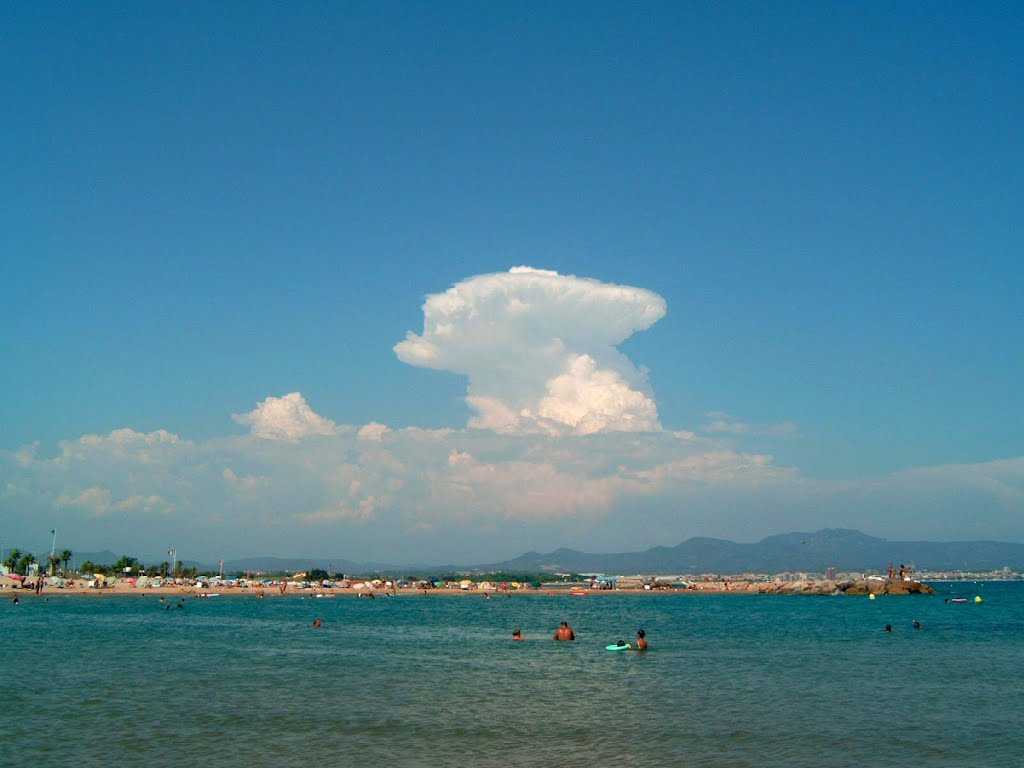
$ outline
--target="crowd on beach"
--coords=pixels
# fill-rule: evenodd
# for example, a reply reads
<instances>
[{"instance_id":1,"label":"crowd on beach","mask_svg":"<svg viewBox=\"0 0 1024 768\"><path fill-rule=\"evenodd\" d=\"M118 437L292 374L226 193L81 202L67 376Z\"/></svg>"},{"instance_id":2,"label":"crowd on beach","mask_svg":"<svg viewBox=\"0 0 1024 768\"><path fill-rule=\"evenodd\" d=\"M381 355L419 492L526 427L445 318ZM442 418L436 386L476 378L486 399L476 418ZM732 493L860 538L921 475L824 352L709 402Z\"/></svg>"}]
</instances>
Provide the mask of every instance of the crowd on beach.
<instances>
[{"instance_id":1,"label":"crowd on beach","mask_svg":"<svg viewBox=\"0 0 1024 768\"><path fill-rule=\"evenodd\" d=\"M336 577L311 580L305 572L283 577L197 576L190 578L145 575L116 577L101 574L66 576L0 574L0 588L32 589L38 593L46 589L142 594L153 591L200 595L204 593L278 595L301 593L328 596L349 593L364 597L405 593L447 593L482 594L486 598L518 592L583 595L631 592L678 592L771 594L778 593L829 594L854 588L856 593L878 591L883 581L893 590L915 591L910 567L889 563L887 577L827 574L825 579L802 573L771 576L760 574L741 574L726 576L706 574L683 581L681 577L594 577L576 582L504 581L430 578L426 579L356 578Z\"/></svg>"}]
</instances>

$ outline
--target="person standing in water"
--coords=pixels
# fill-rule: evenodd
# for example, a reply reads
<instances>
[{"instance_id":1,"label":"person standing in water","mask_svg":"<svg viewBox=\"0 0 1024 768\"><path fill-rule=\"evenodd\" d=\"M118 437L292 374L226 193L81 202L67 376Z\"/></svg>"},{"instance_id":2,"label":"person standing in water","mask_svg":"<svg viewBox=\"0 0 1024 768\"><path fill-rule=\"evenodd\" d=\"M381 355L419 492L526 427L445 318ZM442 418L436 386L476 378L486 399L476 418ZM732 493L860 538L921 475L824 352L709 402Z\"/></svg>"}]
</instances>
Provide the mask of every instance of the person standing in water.
<instances>
[{"instance_id":1,"label":"person standing in water","mask_svg":"<svg viewBox=\"0 0 1024 768\"><path fill-rule=\"evenodd\" d=\"M555 641L573 641L576 639L573 630L571 629L566 621L562 621L554 636Z\"/></svg>"},{"instance_id":2,"label":"person standing in water","mask_svg":"<svg viewBox=\"0 0 1024 768\"><path fill-rule=\"evenodd\" d=\"M643 629L638 629L636 636L636 650L641 651L646 651L648 648L648 643L646 639L645 632Z\"/></svg>"}]
</instances>

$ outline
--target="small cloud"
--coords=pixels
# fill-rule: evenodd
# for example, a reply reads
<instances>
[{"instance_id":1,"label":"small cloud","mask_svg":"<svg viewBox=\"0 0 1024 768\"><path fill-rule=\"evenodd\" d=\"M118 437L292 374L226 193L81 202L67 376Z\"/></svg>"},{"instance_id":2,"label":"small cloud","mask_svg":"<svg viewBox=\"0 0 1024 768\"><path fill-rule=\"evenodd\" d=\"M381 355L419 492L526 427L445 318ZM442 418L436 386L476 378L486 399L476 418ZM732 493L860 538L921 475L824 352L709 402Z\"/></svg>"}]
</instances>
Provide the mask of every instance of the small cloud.
<instances>
[{"instance_id":1,"label":"small cloud","mask_svg":"<svg viewBox=\"0 0 1024 768\"><path fill-rule=\"evenodd\" d=\"M103 516L119 512L169 512L173 508L171 504L158 495L152 494L148 495L136 494L114 502L111 490L98 487L90 487L75 495L60 495L55 502L56 508L78 508L96 516Z\"/></svg>"},{"instance_id":2,"label":"small cloud","mask_svg":"<svg viewBox=\"0 0 1024 768\"><path fill-rule=\"evenodd\" d=\"M309 525L316 525L329 524L346 521L357 522L367 522L375 518L378 503L375 497L371 496L360 500L354 504L344 500L340 502L333 508L323 509L300 516L300 522Z\"/></svg>"},{"instance_id":3,"label":"small cloud","mask_svg":"<svg viewBox=\"0 0 1024 768\"><path fill-rule=\"evenodd\" d=\"M76 507L96 515L103 515L109 511L111 503L111 492L107 489L96 487L90 487L73 496L64 494L60 495L56 500L55 504L57 508Z\"/></svg>"},{"instance_id":4,"label":"small cloud","mask_svg":"<svg viewBox=\"0 0 1024 768\"><path fill-rule=\"evenodd\" d=\"M705 416L712 420L702 426L702 432L713 434L727 434L736 436L749 435L768 435L782 437L799 437L799 428L795 423L788 421L777 424L752 424L736 420L728 413L721 411L710 411Z\"/></svg>"},{"instance_id":5,"label":"small cloud","mask_svg":"<svg viewBox=\"0 0 1024 768\"><path fill-rule=\"evenodd\" d=\"M244 414L233 414L232 419L240 424L250 426L252 435L262 439L296 442L301 439L313 435L334 435L338 430L334 422L320 416L313 411L299 392L294 392L281 397L268 397L251 412Z\"/></svg>"},{"instance_id":6,"label":"small cloud","mask_svg":"<svg viewBox=\"0 0 1024 768\"><path fill-rule=\"evenodd\" d=\"M475 460L471 454L467 452L462 452L453 449L450 453L448 459L448 467L455 467L460 465L467 466L475 463Z\"/></svg>"},{"instance_id":7,"label":"small cloud","mask_svg":"<svg viewBox=\"0 0 1024 768\"><path fill-rule=\"evenodd\" d=\"M222 472L222 478L227 486L239 493L251 493L255 491L264 489L270 487L270 479L264 476L259 475L239 476L230 468L225 468Z\"/></svg>"},{"instance_id":8,"label":"small cloud","mask_svg":"<svg viewBox=\"0 0 1024 768\"><path fill-rule=\"evenodd\" d=\"M386 425L375 422L371 422L359 429L357 433L357 437L362 440L381 442L383 438L390 430Z\"/></svg>"},{"instance_id":9,"label":"small cloud","mask_svg":"<svg viewBox=\"0 0 1024 768\"><path fill-rule=\"evenodd\" d=\"M137 494L114 503L110 507L110 511L115 512L131 511L144 512L153 512L166 513L172 511L173 508L171 504L158 495L152 494L149 495Z\"/></svg>"},{"instance_id":10,"label":"small cloud","mask_svg":"<svg viewBox=\"0 0 1024 768\"><path fill-rule=\"evenodd\" d=\"M782 436L797 437L800 433L799 427L794 422L786 421L769 427L772 434Z\"/></svg>"},{"instance_id":11,"label":"small cloud","mask_svg":"<svg viewBox=\"0 0 1024 768\"><path fill-rule=\"evenodd\" d=\"M128 428L114 429L108 435L86 434L74 440L60 442L61 454L60 462L64 464L75 462L92 461L102 456L109 460L130 462L140 464L156 464L164 462L175 452L186 451L194 447L189 441L181 439L178 435L162 429L147 433L141 432Z\"/></svg>"},{"instance_id":12,"label":"small cloud","mask_svg":"<svg viewBox=\"0 0 1024 768\"><path fill-rule=\"evenodd\" d=\"M712 411L705 414L711 421L705 424L702 428L704 432L713 433L739 435L745 434L750 431L749 425L743 422L734 420L728 413L720 411Z\"/></svg>"},{"instance_id":13,"label":"small cloud","mask_svg":"<svg viewBox=\"0 0 1024 768\"><path fill-rule=\"evenodd\" d=\"M156 430L150 433L141 433L129 428L115 429L105 438L114 443L125 445L141 445L176 444L181 440L178 436L163 429Z\"/></svg>"},{"instance_id":14,"label":"small cloud","mask_svg":"<svg viewBox=\"0 0 1024 768\"><path fill-rule=\"evenodd\" d=\"M14 459L17 464L24 468L30 467L35 460L40 445L40 441L35 441L31 444L23 447L17 450L14 454Z\"/></svg>"}]
</instances>

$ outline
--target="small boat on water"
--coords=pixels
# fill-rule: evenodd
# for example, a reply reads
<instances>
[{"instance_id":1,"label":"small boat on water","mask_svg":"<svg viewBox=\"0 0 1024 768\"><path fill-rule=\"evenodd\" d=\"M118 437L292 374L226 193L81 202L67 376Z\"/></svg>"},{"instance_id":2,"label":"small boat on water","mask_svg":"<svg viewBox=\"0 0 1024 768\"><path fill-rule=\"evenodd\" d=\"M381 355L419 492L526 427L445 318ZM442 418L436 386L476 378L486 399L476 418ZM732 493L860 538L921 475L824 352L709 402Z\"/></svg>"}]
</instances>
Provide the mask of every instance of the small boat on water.
<instances>
[{"instance_id":1,"label":"small boat on water","mask_svg":"<svg viewBox=\"0 0 1024 768\"><path fill-rule=\"evenodd\" d=\"M587 590L578 588L570 590L570 595L575 596L585 596L588 594Z\"/></svg>"}]
</instances>

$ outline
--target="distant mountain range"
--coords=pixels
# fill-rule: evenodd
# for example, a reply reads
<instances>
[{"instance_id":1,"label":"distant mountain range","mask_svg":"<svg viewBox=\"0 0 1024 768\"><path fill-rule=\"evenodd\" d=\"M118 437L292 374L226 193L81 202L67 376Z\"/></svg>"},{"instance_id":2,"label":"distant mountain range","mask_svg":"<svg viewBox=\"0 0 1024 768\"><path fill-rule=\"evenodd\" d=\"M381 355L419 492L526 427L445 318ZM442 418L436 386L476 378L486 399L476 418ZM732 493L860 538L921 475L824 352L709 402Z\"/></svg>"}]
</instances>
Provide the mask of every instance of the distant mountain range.
<instances>
[{"instance_id":1,"label":"distant mountain range","mask_svg":"<svg viewBox=\"0 0 1024 768\"><path fill-rule=\"evenodd\" d=\"M1024 544L988 541L948 542L892 541L845 529L825 529L810 533L790 533L771 536L754 543L737 543L729 540L701 537L688 539L673 547L656 547L640 552L597 554L562 548L549 553L529 552L509 561L474 565L403 565L351 561L346 559L257 557L225 561L224 573L252 571L273 572L296 572L316 568L359 575L413 573L424 575L463 571L531 573L558 572L619 574L776 573L790 571L822 572L831 566L840 571L862 571L874 569L884 572L889 564L913 564L916 570L993 570L1008 566L1015 571L1024 568ZM76 554L75 562L113 563L119 558L110 551ZM189 560L185 563L202 571L216 571L218 566ZM146 564L157 562L139 558Z\"/></svg>"},{"instance_id":2,"label":"distant mountain range","mask_svg":"<svg viewBox=\"0 0 1024 768\"><path fill-rule=\"evenodd\" d=\"M807 571L822 572L831 566L841 571L885 570L889 564L914 564L916 570L989 570L1009 566L1015 570L1024 566L1024 544L986 541L961 542L890 541L847 529L826 529L811 533L792 533L770 536L758 542L747 544L712 538L691 538L673 547L656 547L643 552L610 554L591 554L562 548L548 554L528 553L515 559L485 567L490 569L533 572L598 572L614 574L656 573L673 574Z\"/></svg>"}]
</instances>

